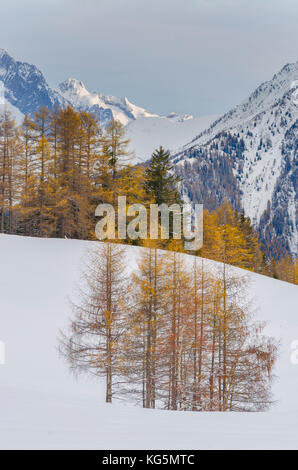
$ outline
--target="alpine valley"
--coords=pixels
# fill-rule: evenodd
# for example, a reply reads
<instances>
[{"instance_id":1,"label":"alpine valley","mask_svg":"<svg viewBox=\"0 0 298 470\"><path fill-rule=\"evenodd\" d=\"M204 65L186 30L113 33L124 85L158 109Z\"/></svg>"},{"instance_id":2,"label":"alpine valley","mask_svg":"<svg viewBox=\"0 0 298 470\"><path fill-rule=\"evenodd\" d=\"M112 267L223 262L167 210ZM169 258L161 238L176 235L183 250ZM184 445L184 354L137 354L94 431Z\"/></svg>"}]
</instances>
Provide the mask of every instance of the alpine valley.
<instances>
[{"instance_id":1,"label":"alpine valley","mask_svg":"<svg viewBox=\"0 0 298 470\"><path fill-rule=\"evenodd\" d=\"M278 257L287 253L297 257L298 229L297 225L298 173L298 63L288 64L269 81L262 84L244 101L223 116L210 116L196 117L172 113L167 116L159 116L133 104L126 98L107 96L97 92L89 92L81 81L69 78L54 89L49 86L41 72L33 65L15 60L5 50L0 50L0 76L1 108L6 107L11 110L17 122L21 122L25 114L33 114L40 106L45 105L50 109L71 105L77 110L84 110L95 114L102 126L106 126L113 118L119 120L126 128L131 150L135 150L135 162L143 162L149 159L153 150L160 145L170 149L175 170L183 179L182 191L185 199L197 203L203 203L206 209L214 209L227 198L238 210L243 209L259 232L260 239L267 253Z\"/></svg>"}]
</instances>

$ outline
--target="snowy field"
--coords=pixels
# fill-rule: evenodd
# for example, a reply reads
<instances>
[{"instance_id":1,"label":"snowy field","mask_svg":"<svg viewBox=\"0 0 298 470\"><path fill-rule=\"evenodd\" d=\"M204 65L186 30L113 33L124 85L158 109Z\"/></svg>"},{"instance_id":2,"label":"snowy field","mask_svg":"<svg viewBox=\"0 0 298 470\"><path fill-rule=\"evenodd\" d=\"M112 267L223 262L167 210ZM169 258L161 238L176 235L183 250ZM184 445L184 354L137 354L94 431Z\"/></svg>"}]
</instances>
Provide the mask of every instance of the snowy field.
<instances>
[{"instance_id":1,"label":"snowy field","mask_svg":"<svg viewBox=\"0 0 298 470\"><path fill-rule=\"evenodd\" d=\"M80 378L77 382L69 373L66 364L57 356L57 331L66 326L70 311L68 297L73 297L75 284L79 279L79 269L89 243L80 241L35 239L0 235L1 266L0 283L0 341L5 343L5 364L0 366L0 449L221 449L298 449L298 366L291 363L291 343L298 338L298 290L296 286L251 273L251 288L257 309L257 319L268 321L267 333L281 340L280 356L275 371L279 378L274 385L276 404L268 413L203 413L160 411L128 407L121 403L106 405L104 401L104 390L99 382ZM135 265L138 249L128 247L128 257L131 268Z\"/></svg>"}]
</instances>

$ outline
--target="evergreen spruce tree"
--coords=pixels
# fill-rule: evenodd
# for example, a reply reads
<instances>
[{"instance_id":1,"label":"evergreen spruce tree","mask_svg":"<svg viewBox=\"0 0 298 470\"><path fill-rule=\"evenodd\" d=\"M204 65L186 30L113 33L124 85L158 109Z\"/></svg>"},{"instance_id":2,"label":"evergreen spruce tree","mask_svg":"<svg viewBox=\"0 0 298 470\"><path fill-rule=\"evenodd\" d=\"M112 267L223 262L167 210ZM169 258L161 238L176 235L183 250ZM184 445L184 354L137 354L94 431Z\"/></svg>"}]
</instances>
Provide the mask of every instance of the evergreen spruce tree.
<instances>
[{"instance_id":1,"label":"evergreen spruce tree","mask_svg":"<svg viewBox=\"0 0 298 470\"><path fill-rule=\"evenodd\" d=\"M180 178L171 173L173 166L170 161L170 152L166 150L160 145L160 148L154 151L149 165L145 171L145 188L147 193L152 195L156 203L159 205L163 203L169 204L181 202L179 196L177 186L180 181Z\"/></svg>"}]
</instances>

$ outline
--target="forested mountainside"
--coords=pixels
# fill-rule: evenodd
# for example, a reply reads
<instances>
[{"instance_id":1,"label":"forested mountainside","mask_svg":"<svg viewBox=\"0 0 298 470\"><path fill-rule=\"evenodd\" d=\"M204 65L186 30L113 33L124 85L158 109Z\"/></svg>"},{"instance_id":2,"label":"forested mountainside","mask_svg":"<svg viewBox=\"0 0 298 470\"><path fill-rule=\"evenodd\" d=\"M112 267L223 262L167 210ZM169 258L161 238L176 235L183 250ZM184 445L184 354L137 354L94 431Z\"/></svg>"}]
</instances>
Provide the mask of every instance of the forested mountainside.
<instances>
[{"instance_id":1,"label":"forested mountainside","mask_svg":"<svg viewBox=\"0 0 298 470\"><path fill-rule=\"evenodd\" d=\"M240 166L243 165L244 155L244 140L225 132L222 132L206 145L199 148L190 148L185 153L185 159L182 164L177 164L175 168L176 171L183 181L183 197L195 203L204 203L204 208L211 211L222 205L226 198L236 210L240 210L241 204L240 188L237 179L234 174L233 169L236 164ZM174 159L174 162L179 162L179 159Z\"/></svg>"},{"instance_id":2,"label":"forested mountainside","mask_svg":"<svg viewBox=\"0 0 298 470\"><path fill-rule=\"evenodd\" d=\"M177 173L189 176L184 181L184 193L194 200L199 200L209 207L226 197L237 206L239 197L241 206L259 232L264 247L269 255L275 254L279 256L289 253L293 256L297 256L297 196L298 116L298 62L286 66L269 81L259 86L249 98L216 121L181 150L174 155L173 160L177 165ZM212 190L213 199L209 199ZM236 200L232 197L236 193Z\"/></svg>"}]
</instances>

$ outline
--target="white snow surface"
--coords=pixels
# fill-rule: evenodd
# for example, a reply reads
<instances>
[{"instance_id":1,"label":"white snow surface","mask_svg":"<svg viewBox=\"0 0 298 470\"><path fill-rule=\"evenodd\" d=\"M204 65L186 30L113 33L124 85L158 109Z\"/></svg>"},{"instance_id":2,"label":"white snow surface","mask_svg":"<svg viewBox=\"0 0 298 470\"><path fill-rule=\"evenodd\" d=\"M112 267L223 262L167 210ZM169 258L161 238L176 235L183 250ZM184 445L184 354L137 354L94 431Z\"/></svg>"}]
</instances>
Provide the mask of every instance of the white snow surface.
<instances>
[{"instance_id":1,"label":"white snow surface","mask_svg":"<svg viewBox=\"0 0 298 470\"><path fill-rule=\"evenodd\" d=\"M12 115L15 120L16 125L20 125L22 122L24 118L24 114L16 107L9 102L5 97L5 88L4 83L1 79L0 82L0 116L4 114L5 111L9 111ZM1 56L1 49L0 51L0 58Z\"/></svg>"},{"instance_id":2,"label":"white snow surface","mask_svg":"<svg viewBox=\"0 0 298 470\"><path fill-rule=\"evenodd\" d=\"M178 114L172 113L166 117L159 116L142 118L129 122L126 128L127 137L130 139L129 150L135 154L134 162L139 163L149 160L154 150L162 146L166 149L172 151L177 149L209 127L211 123L215 121L218 117L217 115L194 117L187 115L181 118Z\"/></svg>"},{"instance_id":3,"label":"white snow surface","mask_svg":"<svg viewBox=\"0 0 298 470\"><path fill-rule=\"evenodd\" d=\"M75 287L80 281L80 267L92 242L65 240L28 238L0 234L1 269L0 290L1 303L0 318L0 341L5 343L6 358L5 365L0 365L0 449L204 449L298 449L298 365L291 364L291 343L298 338L298 318L297 311L298 291L296 286L259 275L250 273L252 295L258 308L256 318L269 322L265 332L281 340L280 354L276 368L278 379L273 387L277 405L265 413L206 413L145 410L141 408L125 406L123 402L110 405L104 404L104 388L101 382L80 377L77 381L68 371L67 366L57 353L57 332L66 326L71 313L68 299L75 295ZM134 269L140 249L127 246L128 269Z\"/></svg>"},{"instance_id":4,"label":"white snow surface","mask_svg":"<svg viewBox=\"0 0 298 470\"><path fill-rule=\"evenodd\" d=\"M17 108L8 101L5 98L4 103L1 103L0 101L0 115L3 115L5 111L9 110L11 114L13 119L14 119L16 125L21 125L23 121L24 117L24 114Z\"/></svg>"}]
</instances>

